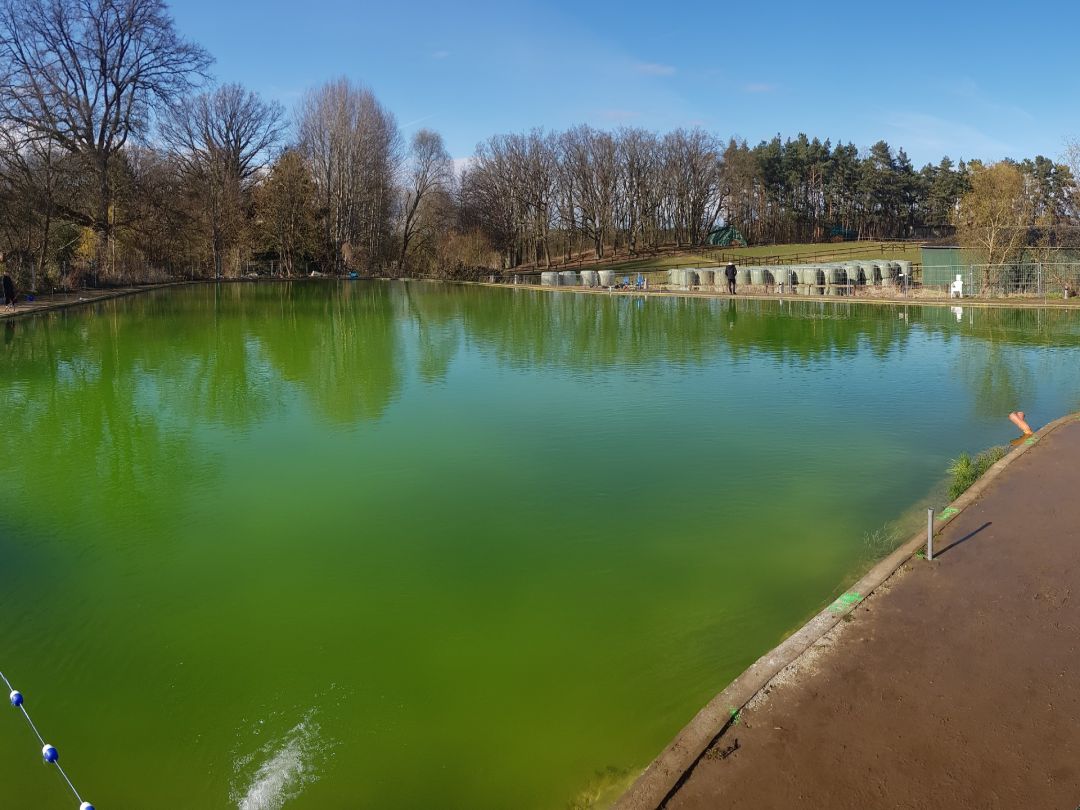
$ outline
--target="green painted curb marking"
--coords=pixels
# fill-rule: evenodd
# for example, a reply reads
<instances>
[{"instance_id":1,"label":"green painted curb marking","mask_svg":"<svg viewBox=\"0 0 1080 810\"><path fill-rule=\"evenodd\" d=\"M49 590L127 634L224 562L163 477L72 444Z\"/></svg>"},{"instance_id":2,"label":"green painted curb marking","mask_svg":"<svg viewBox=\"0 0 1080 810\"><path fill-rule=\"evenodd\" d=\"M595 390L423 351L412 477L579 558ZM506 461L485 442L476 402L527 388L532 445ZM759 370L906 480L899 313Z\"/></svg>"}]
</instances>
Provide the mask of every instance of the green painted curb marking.
<instances>
[{"instance_id":1,"label":"green painted curb marking","mask_svg":"<svg viewBox=\"0 0 1080 810\"><path fill-rule=\"evenodd\" d=\"M942 510L938 517L939 520L945 520L959 513L959 510L955 508L950 506Z\"/></svg>"},{"instance_id":2,"label":"green painted curb marking","mask_svg":"<svg viewBox=\"0 0 1080 810\"><path fill-rule=\"evenodd\" d=\"M846 608L857 604L864 598L857 592L852 591L844 594L839 597L829 606L829 610L836 612L841 612Z\"/></svg>"}]
</instances>

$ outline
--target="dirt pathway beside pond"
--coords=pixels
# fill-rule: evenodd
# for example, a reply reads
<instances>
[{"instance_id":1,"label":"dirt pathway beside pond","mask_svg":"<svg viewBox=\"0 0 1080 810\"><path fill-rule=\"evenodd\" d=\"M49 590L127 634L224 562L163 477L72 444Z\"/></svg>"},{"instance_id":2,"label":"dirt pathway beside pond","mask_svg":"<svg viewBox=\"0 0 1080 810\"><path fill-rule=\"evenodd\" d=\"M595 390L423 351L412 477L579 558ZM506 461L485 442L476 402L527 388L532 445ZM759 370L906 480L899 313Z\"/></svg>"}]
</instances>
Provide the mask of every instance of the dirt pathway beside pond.
<instances>
[{"instance_id":1,"label":"dirt pathway beside pond","mask_svg":"<svg viewBox=\"0 0 1080 810\"><path fill-rule=\"evenodd\" d=\"M1010 465L935 538L935 560L912 559L759 694L713 744L665 806L674 810L698 808L1065 808L1080 807L1080 422L1071 420L1046 435Z\"/></svg>"},{"instance_id":2,"label":"dirt pathway beside pond","mask_svg":"<svg viewBox=\"0 0 1080 810\"><path fill-rule=\"evenodd\" d=\"M181 281L98 289L88 289L62 293L55 293L36 296L32 302L27 300L21 295L14 308L0 305L0 320L18 317L34 313L67 308L130 295L158 288L185 285L191 282Z\"/></svg>"}]
</instances>

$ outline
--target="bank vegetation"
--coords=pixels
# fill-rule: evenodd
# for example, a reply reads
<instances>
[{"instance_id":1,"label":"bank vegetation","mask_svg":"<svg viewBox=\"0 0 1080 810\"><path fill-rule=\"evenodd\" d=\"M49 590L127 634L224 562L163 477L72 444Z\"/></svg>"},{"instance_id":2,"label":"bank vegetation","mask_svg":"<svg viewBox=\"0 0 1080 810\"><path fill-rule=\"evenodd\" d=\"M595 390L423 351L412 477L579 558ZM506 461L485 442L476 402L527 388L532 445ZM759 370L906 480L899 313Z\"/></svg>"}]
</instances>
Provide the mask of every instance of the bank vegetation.
<instances>
[{"instance_id":1,"label":"bank vegetation","mask_svg":"<svg viewBox=\"0 0 1080 810\"><path fill-rule=\"evenodd\" d=\"M463 277L494 270L563 264L700 246L719 223L732 223L753 243L929 238L957 234L995 261L1005 260L1041 226L1044 233L1075 225L1073 171L1045 157L990 166L945 158L917 169L903 150L880 141L869 148L803 136L751 144L693 128L657 133L634 127L610 131L583 124L569 129L492 135L465 160L453 160L438 132L424 128L407 136L370 87L341 77L309 90L291 111L243 86L213 82L210 53L182 36L161 0L2 0L0 18L0 252L22 290L154 279L274 274L345 273Z\"/></svg>"}]
</instances>

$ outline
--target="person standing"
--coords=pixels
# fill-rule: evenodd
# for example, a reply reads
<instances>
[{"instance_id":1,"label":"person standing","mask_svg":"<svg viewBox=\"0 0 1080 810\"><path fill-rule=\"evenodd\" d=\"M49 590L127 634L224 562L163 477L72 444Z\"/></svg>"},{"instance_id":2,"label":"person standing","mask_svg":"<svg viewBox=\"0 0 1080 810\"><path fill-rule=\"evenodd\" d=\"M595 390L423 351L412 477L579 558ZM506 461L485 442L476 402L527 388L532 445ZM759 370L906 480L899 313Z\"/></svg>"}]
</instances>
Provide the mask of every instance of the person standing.
<instances>
[{"instance_id":1,"label":"person standing","mask_svg":"<svg viewBox=\"0 0 1080 810\"><path fill-rule=\"evenodd\" d=\"M736 266L733 262L729 262L726 267L724 272L727 283L729 294L734 295L736 294Z\"/></svg>"}]
</instances>

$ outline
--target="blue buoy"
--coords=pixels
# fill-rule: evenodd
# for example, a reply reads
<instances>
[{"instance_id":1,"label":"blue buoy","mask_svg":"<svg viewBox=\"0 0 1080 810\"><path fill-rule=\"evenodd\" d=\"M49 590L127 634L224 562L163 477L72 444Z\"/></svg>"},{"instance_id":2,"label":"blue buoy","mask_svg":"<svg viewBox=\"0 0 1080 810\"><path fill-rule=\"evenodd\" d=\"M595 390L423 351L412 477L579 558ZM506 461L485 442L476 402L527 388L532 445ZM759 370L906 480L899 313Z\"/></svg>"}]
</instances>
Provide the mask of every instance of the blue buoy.
<instances>
[{"instance_id":1,"label":"blue buoy","mask_svg":"<svg viewBox=\"0 0 1080 810\"><path fill-rule=\"evenodd\" d=\"M79 810L96 810L91 803L83 801L80 805Z\"/></svg>"},{"instance_id":2,"label":"blue buoy","mask_svg":"<svg viewBox=\"0 0 1080 810\"><path fill-rule=\"evenodd\" d=\"M18 690L13 690L10 694L10 701L12 706L17 708L22 706L24 699L22 694Z\"/></svg>"},{"instance_id":3,"label":"blue buoy","mask_svg":"<svg viewBox=\"0 0 1080 810\"><path fill-rule=\"evenodd\" d=\"M56 748L51 745L47 744L42 748L42 753L45 763L55 763L58 759L58 752Z\"/></svg>"}]
</instances>

